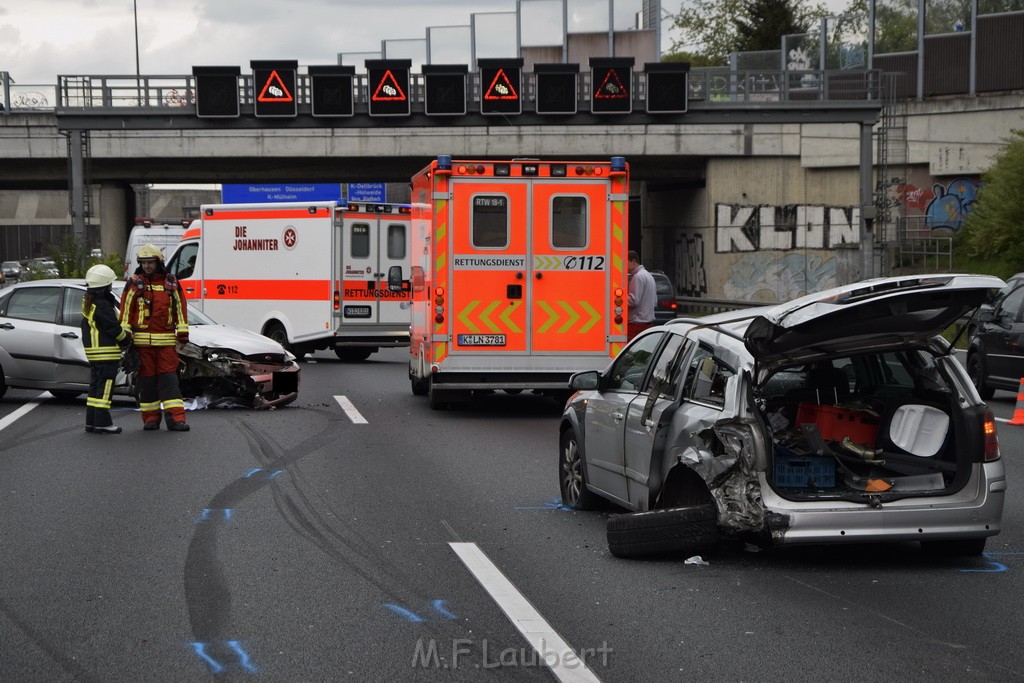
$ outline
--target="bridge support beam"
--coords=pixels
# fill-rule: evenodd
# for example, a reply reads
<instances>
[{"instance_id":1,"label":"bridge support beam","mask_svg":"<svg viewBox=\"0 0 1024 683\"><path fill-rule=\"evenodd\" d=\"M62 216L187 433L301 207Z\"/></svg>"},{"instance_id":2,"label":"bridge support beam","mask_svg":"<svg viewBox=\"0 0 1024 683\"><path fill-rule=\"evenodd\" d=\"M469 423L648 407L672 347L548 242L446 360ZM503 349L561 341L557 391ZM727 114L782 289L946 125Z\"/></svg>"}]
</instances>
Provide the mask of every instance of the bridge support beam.
<instances>
[{"instance_id":1,"label":"bridge support beam","mask_svg":"<svg viewBox=\"0 0 1024 683\"><path fill-rule=\"evenodd\" d=\"M873 200L873 128L872 124L860 123L859 199L861 219L860 236L860 241L862 256L862 266L861 279L873 277L875 273L875 243L873 229L876 211Z\"/></svg>"},{"instance_id":2,"label":"bridge support beam","mask_svg":"<svg viewBox=\"0 0 1024 683\"><path fill-rule=\"evenodd\" d=\"M84 141L89 132L80 130L71 130L67 137L69 149L70 169L69 185L72 228L75 241L84 249L86 240L85 190Z\"/></svg>"}]
</instances>

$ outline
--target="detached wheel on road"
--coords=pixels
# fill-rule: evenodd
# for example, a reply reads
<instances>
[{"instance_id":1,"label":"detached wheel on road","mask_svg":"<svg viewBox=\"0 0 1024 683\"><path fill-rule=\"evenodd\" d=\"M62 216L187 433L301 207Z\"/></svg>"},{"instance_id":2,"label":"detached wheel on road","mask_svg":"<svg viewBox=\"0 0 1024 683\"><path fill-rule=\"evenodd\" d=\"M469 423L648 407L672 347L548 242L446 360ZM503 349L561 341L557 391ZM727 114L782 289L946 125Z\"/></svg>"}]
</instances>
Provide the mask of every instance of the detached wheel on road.
<instances>
[{"instance_id":1,"label":"detached wheel on road","mask_svg":"<svg viewBox=\"0 0 1024 683\"><path fill-rule=\"evenodd\" d=\"M559 464L559 483L562 502L566 507L576 510L588 510L597 509L603 503L603 499L587 489L585 476L583 468L582 455L576 436L572 429L566 429L562 434L560 440L558 466Z\"/></svg>"},{"instance_id":2,"label":"detached wheel on road","mask_svg":"<svg viewBox=\"0 0 1024 683\"><path fill-rule=\"evenodd\" d=\"M719 543L720 534L717 522L717 507L712 503L620 515L609 518L607 525L607 538L609 550L614 556L622 558L636 558L694 553L698 551L712 549Z\"/></svg>"}]
</instances>

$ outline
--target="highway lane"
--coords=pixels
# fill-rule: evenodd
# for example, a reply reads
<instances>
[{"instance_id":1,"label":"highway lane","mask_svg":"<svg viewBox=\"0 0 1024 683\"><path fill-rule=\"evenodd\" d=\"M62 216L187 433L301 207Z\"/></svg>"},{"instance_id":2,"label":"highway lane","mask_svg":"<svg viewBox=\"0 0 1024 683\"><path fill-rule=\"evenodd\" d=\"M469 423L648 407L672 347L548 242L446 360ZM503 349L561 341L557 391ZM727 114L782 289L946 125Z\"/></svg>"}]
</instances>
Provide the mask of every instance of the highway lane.
<instances>
[{"instance_id":1,"label":"highway lane","mask_svg":"<svg viewBox=\"0 0 1024 683\"><path fill-rule=\"evenodd\" d=\"M436 412L410 393L402 350L391 350L360 364L343 364L321 352L305 365L298 404L277 411L213 410L190 412L191 433L143 433L129 403L119 403L115 419L127 432L112 437L83 434L83 404L43 400L0 432L0 680L192 680L259 677L274 680L477 678L542 678L588 674L603 680L753 680L1021 678L1013 653L1021 625L1021 514L1013 493L1022 487L1018 465L1024 428L999 425L1012 488L1003 533L991 541L987 558L936 561L909 544L753 552L739 545L707 557L706 567L673 560L638 562L612 559L603 541L606 513L579 513L558 508L556 471L558 406L540 397L496 395L480 399L471 409ZM551 654L542 662L518 627L585 654L587 671ZM38 392L11 391L0 402L0 420L17 412ZM463 556L491 561L522 599L496 589L498 574L465 564ZM1003 418L1013 415L1013 395L999 391L991 406Z\"/></svg>"}]
</instances>

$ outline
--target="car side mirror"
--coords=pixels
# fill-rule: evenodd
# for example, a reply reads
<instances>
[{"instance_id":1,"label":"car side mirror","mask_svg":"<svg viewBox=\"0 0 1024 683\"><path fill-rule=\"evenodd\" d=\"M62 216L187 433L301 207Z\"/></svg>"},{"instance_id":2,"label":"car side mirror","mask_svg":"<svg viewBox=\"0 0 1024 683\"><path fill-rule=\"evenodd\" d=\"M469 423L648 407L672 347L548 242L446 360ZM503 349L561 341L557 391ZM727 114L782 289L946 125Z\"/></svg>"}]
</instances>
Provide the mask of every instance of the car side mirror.
<instances>
[{"instance_id":1,"label":"car side mirror","mask_svg":"<svg viewBox=\"0 0 1024 683\"><path fill-rule=\"evenodd\" d=\"M600 381L600 375L598 371L592 370L573 374L569 380L569 387L575 390L595 390L599 387Z\"/></svg>"},{"instance_id":2,"label":"car side mirror","mask_svg":"<svg viewBox=\"0 0 1024 683\"><path fill-rule=\"evenodd\" d=\"M977 316L977 322L983 323L992 322L994 318L994 311L990 309L979 312Z\"/></svg>"}]
</instances>

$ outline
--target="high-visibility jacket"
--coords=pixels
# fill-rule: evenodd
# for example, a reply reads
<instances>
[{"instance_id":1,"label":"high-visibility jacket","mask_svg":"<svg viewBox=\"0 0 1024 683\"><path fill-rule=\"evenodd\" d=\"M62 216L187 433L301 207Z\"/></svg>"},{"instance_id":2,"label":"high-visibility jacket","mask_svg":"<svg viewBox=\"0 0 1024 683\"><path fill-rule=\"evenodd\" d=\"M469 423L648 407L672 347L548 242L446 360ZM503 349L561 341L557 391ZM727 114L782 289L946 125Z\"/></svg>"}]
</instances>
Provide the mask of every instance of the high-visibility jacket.
<instances>
[{"instance_id":1,"label":"high-visibility jacket","mask_svg":"<svg viewBox=\"0 0 1024 683\"><path fill-rule=\"evenodd\" d=\"M128 279L122 295L120 321L123 328L132 331L135 346L174 346L179 334L188 334L186 303L176 279L170 275L159 273L148 276L143 273L136 273Z\"/></svg>"},{"instance_id":2,"label":"high-visibility jacket","mask_svg":"<svg viewBox=\"0 0 1024 683\"><path fill-rule=\"evenodd\" d=\"M124 341L129 334L120 325L115 310L116 300L110 290L95 294L92 302L87 305L88 297L83 295L82 309L83 317L81 322L82 340L86 356L89 362L120 361L120 343Z\"/></svg>"}]
</instances>

